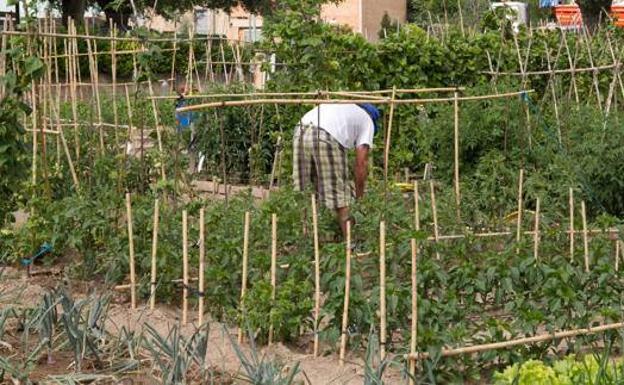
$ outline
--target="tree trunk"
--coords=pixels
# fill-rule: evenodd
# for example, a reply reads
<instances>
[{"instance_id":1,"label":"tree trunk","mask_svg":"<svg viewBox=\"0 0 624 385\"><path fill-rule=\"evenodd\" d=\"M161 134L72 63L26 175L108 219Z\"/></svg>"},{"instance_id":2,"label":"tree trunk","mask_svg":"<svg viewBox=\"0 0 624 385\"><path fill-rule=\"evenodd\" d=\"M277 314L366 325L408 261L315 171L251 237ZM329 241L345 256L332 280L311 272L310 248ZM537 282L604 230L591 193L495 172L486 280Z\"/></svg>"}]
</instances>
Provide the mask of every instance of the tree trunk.
<instances>
[{"instance_id":1,"label":"tree trunk","mask_svg":"<svg viewBox=\"0 0 624 385\"><path fill-rule=\"evenodd\" d=\"M86 0L62 0L61 5L62 15L62 19L63 25L67 27L68 23L68 18L72 18L75 22L77 26L84 22L84 15L86 8Z\"/></svg>"},{"instance_id":2,"label":"tree trunk","mask_svg":"<svg viewBox=\"0 0 624 385\"><path fill-rule=\"evenodd\" d=\"M576 0L581 10L584 24L590 32L594 32L602 22L606 21L612 4L612 0Z\"/></svg>"},{"instance_id":3,"label":"tree trunk","mask_svg":"<svg viewBox=\"0 0 624 385\"><path fill-rule=\"evenodd\" d=\"M125 1L122 5L116 4L114 0L95 0L99 6L104 12L107 18L107 19L111 19L118 29L126 31L130 15L132 15L132 10L130 6Z\"/></svg>"}]
</instances>

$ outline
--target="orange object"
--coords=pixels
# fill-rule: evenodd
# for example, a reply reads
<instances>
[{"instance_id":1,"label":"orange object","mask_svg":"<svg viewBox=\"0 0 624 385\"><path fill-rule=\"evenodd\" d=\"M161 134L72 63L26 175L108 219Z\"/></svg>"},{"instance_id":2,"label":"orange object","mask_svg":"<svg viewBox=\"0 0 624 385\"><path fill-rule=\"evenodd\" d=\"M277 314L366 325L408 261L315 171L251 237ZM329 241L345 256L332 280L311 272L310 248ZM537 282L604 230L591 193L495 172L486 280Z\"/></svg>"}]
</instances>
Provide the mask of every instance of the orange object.
<instances>
[{"instance_id":1,"label":"orange object","mask_svg":"<svg viewBox=\"0 0 624 385\"><path fill-rule=\"evenodd\" d=\"M624 27L624 5L613 5L611 8L611 17L613 18L614 24L615 25L619 27Z\"/></svg>"},{"instance_id":2,"label":"orange object","mask_svg":"<svg viewBox=\"0 0 624 385\"><path fill-rule=\"evenodd\" d=\"M578 5L574 4L575 5L561 5L553 7L555 15L557 22L560 26L569 27L581 27L583 24L582 15L580 9Z\"/></svg>"}]
</instances>

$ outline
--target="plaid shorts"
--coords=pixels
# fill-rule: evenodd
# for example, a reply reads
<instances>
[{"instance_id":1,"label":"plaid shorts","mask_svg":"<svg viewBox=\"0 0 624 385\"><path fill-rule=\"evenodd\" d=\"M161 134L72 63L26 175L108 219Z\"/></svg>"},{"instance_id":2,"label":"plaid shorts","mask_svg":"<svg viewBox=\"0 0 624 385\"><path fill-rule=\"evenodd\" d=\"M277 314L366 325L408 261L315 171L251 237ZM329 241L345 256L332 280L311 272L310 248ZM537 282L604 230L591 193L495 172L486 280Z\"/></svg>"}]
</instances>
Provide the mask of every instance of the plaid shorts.
<instances>
[{"instance_id":1,"label":"plaid shorts","mask_svg":"<svg viewBox=\"0 0 624 385\"><path fill-rule=\"evenodd\" d=\"M328 133L320 128L307 125L298 125L293 140L293 180L296 190L303 191L310 185L315 188L319 202L323 203L328 209L336 209L349 206L352 194L352 190L349 182L346 149Z\"/></svg>"}]
</instances>

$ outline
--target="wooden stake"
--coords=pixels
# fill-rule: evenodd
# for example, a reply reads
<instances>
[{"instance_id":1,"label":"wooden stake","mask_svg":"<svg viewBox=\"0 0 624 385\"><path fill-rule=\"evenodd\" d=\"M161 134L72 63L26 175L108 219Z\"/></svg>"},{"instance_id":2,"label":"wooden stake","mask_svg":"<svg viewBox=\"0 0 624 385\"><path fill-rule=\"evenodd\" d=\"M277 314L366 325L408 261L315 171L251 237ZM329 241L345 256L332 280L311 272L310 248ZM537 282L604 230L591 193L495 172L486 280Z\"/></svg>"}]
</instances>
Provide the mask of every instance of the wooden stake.
<instances>
[{"instance_id":1,"label":"wooden stake","mask_svg":"<svg viewBox=\"0 0 624 385\"><path fill-rule=\"evenodd\" d=\"M199 212L199 233L200 231L199 238L199 291L198 316L198 325L200 328L203 323L204 308L205 286L204 287L205 264L205 209L202 207Z\"/></svg>"},{"instance_id":2,"label":"wooden stake","mask_svg":"<svg viewBox=\"0 0 624 385\"><path fill-rule=\"evenodd\" d=\"M584 251L585 269L586 273L589 273L589 257L588 236L586 216L586 208L585 203L583 200L581 203L581 211L583 226L583 233Z\"/></svg>"},{"instance_id":3,"label":"wooden stake","mask_svg":"<svg viewBox=\"0 0 624 385\"><path fill-rule=\"evenodd\" d=\"M574 229L574 207L573 188L569 188L569 231L570 229L569 236L569 242L570 258L571 264L574 260L574 241L575 243L574 234L575 234Z\"/></svg>"},{"instance_id":4,"label":"wooden stake","mask_svg":"<svg viewBox=\"0 0 624 385\"><path fill-rule=\"evenodd\" d=\"M416 354L417 350L417 336L418 314L417 304L418 304L417 268L417 255L418 251L417 244L415 239L411 239L411 256L412 268L411 272L412 290L412 298L411 333L410 354ZM416 365L416 361L412 360L410 362L410 374L413 378L410 378L410 385L415 385Z\"/></svg>"},{"instance_id":5,"label":"wooden stake","mask_svg":"<svg viewBox=\"0 0 624 385\"><path fill-rule=\"evenodd\" d=\"M159 216L159 200L155 198L154 209L153 226L152 243L151 262L150 301L150 309L154 310L155 306L156 294L156 288L157 284L156 280L157 276L157 265L156 260L157 254L158 238Z\"/></svg>"},{"instance_id":6,"label":"wooden stake","mask_svg":"<svg viewBox=\"0 0 624 385\"><path fill-rule=\"evenodd\" d=\"M540 199L538 198L537 197L536 202L535 218L534 235L534 257L537 262L539 259L539 253L538 255L539 247L540 236L539 229L540 205Z\"/></svg>"},{"instance_id":7,"label":"wooden stake","mask_svg":"<svg viewBox=\"0 0 624 385\"><path fill-rule=\"evenodd\" d=\"M133 239L133 227L131 201L131 197L130 193L126 193L127 224L128 233L129 241L129 264L130 274L131 306L133 310L136 309L136 289L135 266L134 244Z\"/></svg>"},{"instance_id":8,"label":"wooden stake","mask_svg":"<svg viewBox=\"0 0 624 385\"><path fill-rule=\"evenodd\" d=\"M271 251L271 268L270 275L272 290L272 300L274 304L276 297L276 280L277 258L277 214L272 214ZM269 337L268 342L269 346L271 346L273 341L273 335L274 331L273 322L273 317L270 317Z\"/></svg>"},{"instance_id":9,"label":"wooden stake","mask_svg":"<svg viewBox=\"0 0 624 385\"><path fill-rule=\"evenodd\" d=\"M351 221L346 221L346 256L345 279L344 304L343 309L342 326L341 333L342 331L341 340L339 362L340 366L344 366L348 333L348 314L350 290L351 268Z\"/></svg>"},{"instance_id":10,"label":"wooden stake","mask_svg":"<svg viewBox=\"0 0 624 385\"><path fill-rule=\"evenodd\" d=\"M245 212L244 223L243 250L242 272L241 293L241 313L244 314L244 297L246 293L247 284L248 266L248 250L249 238L250 216L250 212ZM241 324L238 329L238 343L241 344L243 340L243 329Z\"/></svg>"},{"instance_id":11,"label":"wooden stake","mask_svg":"<svg viewBox=\"0 0 624 385\"><path fill-rule=\"evenodd\" d=\"M415 231L420 231L420 220L419 201L419 186L418 181L414 181L414 217Z\"/></svg>"},{"instance_id":12,"label":"wooden stake","mask_svg":"<svg viewBox=\"0 0 624 385\"><path fill-rule=\"evenodd\" d=\"M183 301L182 324L186 324L188 321L188 287L189 283L188 270L188 217L187 212L185 209L182 214L182 228L183 266Z\"/></svg>"},{"instance_id":13,"label":"wooden stake","mask_svg":"<svg viewBox=\"0 0 624 385\"><path fill-rule=\"evenodd\" d=\"M433 220L434 230L434 237L436 244L437 245L438 245L439 237L439 233L437 215L437 210L435 196L435 189L434 185L433 180L430 180L430 185L431 203ZM436 259L440 261L440 254L436 249Z\"/></svg>"},{"instance_id":14,"label":"wooden stake","mask_svg":"<svg viewBox=\"0 0 624 385\"><path fill-rule=\"evenodd\" d=\"M320 253L319 248L318 225L318 218L317 211L316 196L312 193L311 198L312 211L313 229L314 254L315 272L315 298L314 321L314 348L313 353L314 357L318 357L319 349L319 336L320 308L321 297L320 288Z\"/></svg>"},{"instance_id":15,"label":"wooden stake","mask_svg":"<svg viewBox=\"0 0 624 385\"><path fill-rule=\"evenodd\" d=\"M518 198L517 220L517 224L516 241L518 245L516 249L516 254L519 254L520 250L519 244L521 240L522 219L523 205L523 186L524 170L520 169L519 179Z\"/></svg>"},{"instance_id":16,"label":"wooden stake","mask_svg":"<svg viewBox=\"0 0 624 385\"><path fill-rule=\"evenodd\" d=\"M379 249L379 254L380 258L379 262L380 274L380 360L383 361L386 356L386 334L387 330L386 319L386 259L385 251L386 247L385 221L380 221Z\"/></svg>"}]
</instances>

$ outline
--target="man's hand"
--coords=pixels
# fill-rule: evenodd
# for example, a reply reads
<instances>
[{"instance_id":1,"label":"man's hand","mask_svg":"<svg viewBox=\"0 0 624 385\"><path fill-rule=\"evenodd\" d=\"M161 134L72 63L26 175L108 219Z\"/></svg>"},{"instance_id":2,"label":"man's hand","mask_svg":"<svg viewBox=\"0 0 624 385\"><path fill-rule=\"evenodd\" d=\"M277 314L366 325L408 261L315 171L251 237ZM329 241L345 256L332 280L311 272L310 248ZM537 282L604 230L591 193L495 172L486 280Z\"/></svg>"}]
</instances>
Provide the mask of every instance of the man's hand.
<instances>
[{"instance_id":1,"label":"man's hand","mask_svg":"<svg viewBox=\"0 0 624 385\"><path fill-rule=\"evenodd\" d=\"M361 198L364 194L368 171L368 163L369 145L364 145L356 147L355 152L355 164L354 168L355 178L355 187L356 199Z\"/></svg>"}]
</instances>

